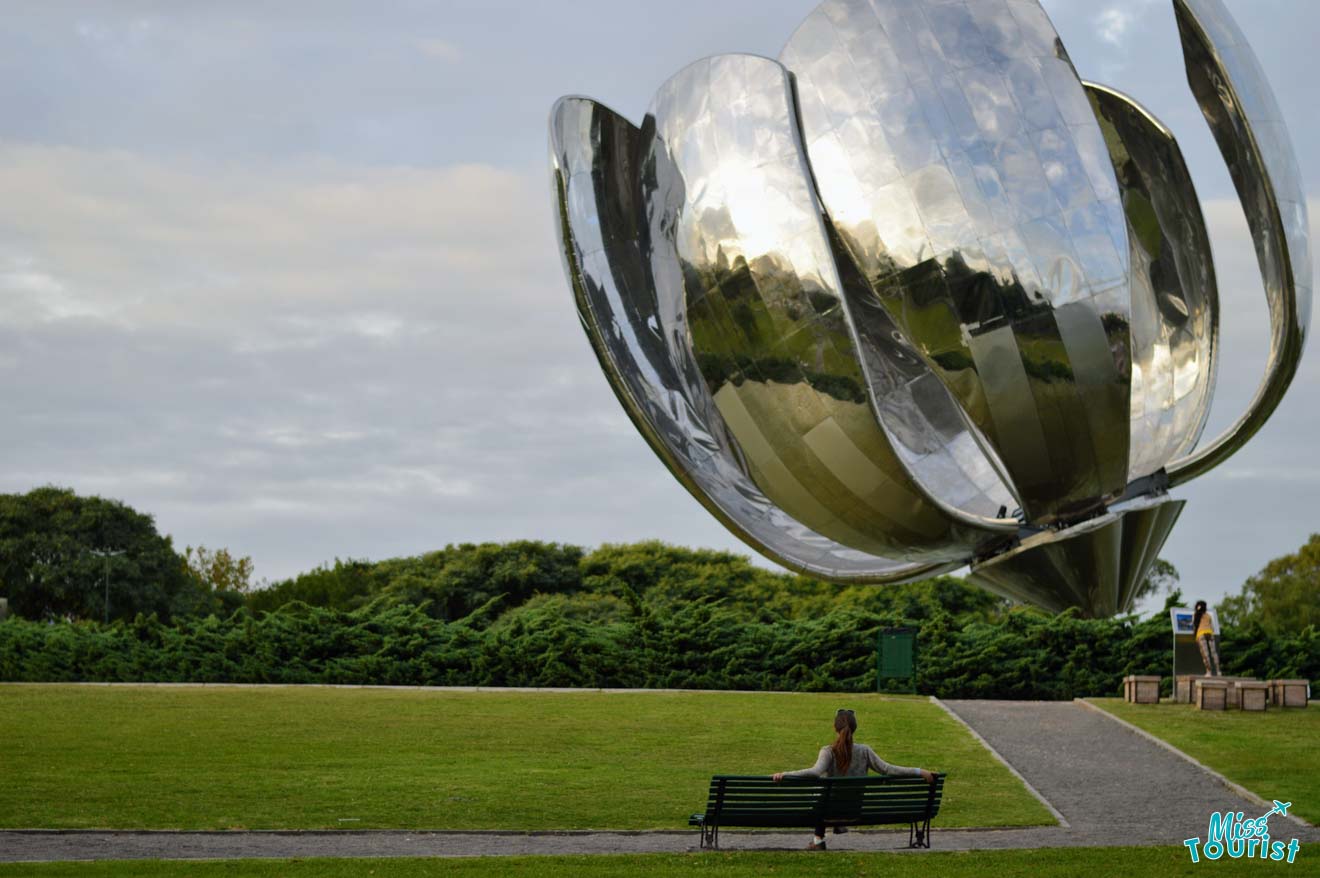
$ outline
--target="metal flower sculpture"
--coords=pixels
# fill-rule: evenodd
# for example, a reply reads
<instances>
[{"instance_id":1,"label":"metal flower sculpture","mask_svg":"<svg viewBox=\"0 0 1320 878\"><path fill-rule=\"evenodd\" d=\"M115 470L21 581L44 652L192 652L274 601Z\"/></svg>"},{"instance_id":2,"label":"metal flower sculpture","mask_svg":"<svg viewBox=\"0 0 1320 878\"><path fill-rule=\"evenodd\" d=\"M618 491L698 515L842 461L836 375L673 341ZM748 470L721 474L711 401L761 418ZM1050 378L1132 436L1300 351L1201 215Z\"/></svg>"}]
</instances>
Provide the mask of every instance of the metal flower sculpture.
<instances>
[{"instance_id":1,"label":"metal flower sculpture","mask_svg":"<svg viewBox=\"0 0 1320 878\"><path fill-rule=\"evenodd\" d=\"M564 97L552 110L551 149L562 254L581 318L606 375L638 430L684 486L734 534L785 567L837 582L896 583L971 565L973 579L990 590L1053 610L1075 607L1097 617L1127 610L1184 504L1167 491L1225 461L1264 424L1295 374L1309 320L1311 271L1307 213L1289 136L1259 64L1220 0L1174 0L1190 84L1227 162L1251 225L1271 316L1272 350L1256 399L1231 429L1198 449L1214 386L1219 314L1209 240L1192 181L1173 135L1132 97L1080 79L1038 0L826 0L801 25L776 61L748 55L717 56L692 64L662 86L640 127L588 98Z\"/></svg>"}]
</instances>

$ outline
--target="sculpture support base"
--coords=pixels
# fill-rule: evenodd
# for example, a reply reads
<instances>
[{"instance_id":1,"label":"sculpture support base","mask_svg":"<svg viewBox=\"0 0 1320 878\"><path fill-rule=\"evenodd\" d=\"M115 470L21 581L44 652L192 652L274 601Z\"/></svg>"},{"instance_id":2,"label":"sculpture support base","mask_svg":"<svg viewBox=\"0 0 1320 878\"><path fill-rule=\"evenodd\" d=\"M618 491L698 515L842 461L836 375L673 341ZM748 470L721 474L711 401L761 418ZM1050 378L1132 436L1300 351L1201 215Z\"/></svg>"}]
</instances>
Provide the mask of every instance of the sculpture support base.
<instances>
[{"instance_id":1,"label":"sculpture support base","mask_svg":"<svg viewBox=\"0 0 1320 878\"><path fill-rule=\"evenodd\" d=\"M1017 547L973 565L970 579L981 587L1014 600L1030 603L1057 612L1076 606L1088 617L1106 617L1132 610L1136 592L1150 570L1186 502L1161 496L1143 498L1113 509L1101 516L1062 530L1046 530L1024 538Z\"/></svg>"}]
</instances>

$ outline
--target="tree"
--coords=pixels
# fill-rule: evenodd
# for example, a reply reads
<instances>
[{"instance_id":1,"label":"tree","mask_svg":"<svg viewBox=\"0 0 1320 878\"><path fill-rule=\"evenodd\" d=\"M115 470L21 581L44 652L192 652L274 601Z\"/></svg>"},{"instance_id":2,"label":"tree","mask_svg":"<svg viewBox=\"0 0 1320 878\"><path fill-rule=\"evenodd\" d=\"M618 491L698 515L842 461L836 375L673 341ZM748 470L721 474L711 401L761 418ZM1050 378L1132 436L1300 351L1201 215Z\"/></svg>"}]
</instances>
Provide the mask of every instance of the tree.
<instances>
[{"instance_id":1,"label":"tree","mask_svg":"<svg viewBox=\"0 0 1320 878\"><path fill-rule=\"evenodd\" d=\"M1137 590L1135 600L1139 602L1149 597L1157 596L1162 593L1168 595L1177 587L1180 581L1180 575L1175 566L1166 560L1160 558L1155 561L1142 584Z\"/></svg>"},{"instance_id":2,"label":"tree","mask_svg":"<svg viewBox=\"0 0 1320 878\"><path fill-rule=\"evenodd\" d=\"M374 575L375 567L370 561L349 559L347 561L336 559L333 566L322 565L292 578L249 591L246 596L247 608L255 613L273 612L290 603L299 602L312 606L346 610L356 609L368 603L377 593L381 586Z\"/></svg>"},{"instance_id":3,"label":"tree","mask_svg":"<svg viewBox=\"0 0 1320 878\"><path fill-rule=\"evenodd\" d=\"M1274 559L1244 584L1239 594L1227 597L1218 605L1220 624L1238 627L1257 626L1267 634L1274 636L1302 632L1310 626L1320 627L1320 534L1313 534L1297 552Z\"/></svg>"},{"instance_id":4,"label":"tree","mask_svg":"<svg viewBox=\"0 0 1320 878\"><path fill-rule=\"evenodd\" d=\"M12 613L32 619L53 618L102 619L108 606L110 618L125 619L140 613L156 613L164 618L193 611L198 603L197 589L186 572L184 561L173 549L170 537L160 535L151 516L137 512L121 502L97 497L78 497L72 490L47 485L25 494L0 495L0 596L8 597ZM106 558L96 552L123 553Z\"/></svg>"},{"instance_id":5,"label":"tree","mask_svg":"<svg viewBox=\"0 0 1320 878\"><path fill-rule=\"evenodd\" d=\"M520 605L534 594L573 593L582 587L582 548L534 541L516 541L507 543L459 544L418 556L371 562L360 560L335 561L334 566L323 566L295 577L249 593L246 604L253 612L274 611L294 601L338 609L355 609L377 599L392 604L426 605L431 616L446 620L459 619L497 598L509 606Z\"/></svg>"},{"instance_id":6,"label":"tree","mask_svg":"<svg viewBox=\"0 0 1320 878\"><path fill-rule=\"evenodd\" d=\"M462 618L493 599L502 596L512 606L520 605L535 593L564 593L576 591L581 587L580 565L583 553L579 547L525 540L505 543L460 544L413 559L398 559L378 565L379 573L388 578L390 584L384 590L394 601L417 604L429 602L430 614L445 620Z\"/></svg>"},{"instance_id":7,"label":"tree","mask_svg":"<svg viewBox=\"0 0 1320 878\"><path fill-rule=\"evenodd\" d=\"M209 590L216 591L231 591L246 595L251 587L251 577L253 570L253 563L250 557L235 558L226 547L212 551L201 545L197 547L186 547L184 555L185 563L192 576Z\"/></svg>"},{"instance_id":8,"label":"tree","mask_svg":"<svg viewBox=\"0 0 1320 878\"><path fill-rule=\"evenodd\" d=\"M191 610L192 615L228 615L244 607L246 595L252 587L251 579L254 567L251 557L235 558L226 547L212 551L203 546L185 548L184 557L187 572L195 585L198 600Z\"/></svg>"}]
</instances>

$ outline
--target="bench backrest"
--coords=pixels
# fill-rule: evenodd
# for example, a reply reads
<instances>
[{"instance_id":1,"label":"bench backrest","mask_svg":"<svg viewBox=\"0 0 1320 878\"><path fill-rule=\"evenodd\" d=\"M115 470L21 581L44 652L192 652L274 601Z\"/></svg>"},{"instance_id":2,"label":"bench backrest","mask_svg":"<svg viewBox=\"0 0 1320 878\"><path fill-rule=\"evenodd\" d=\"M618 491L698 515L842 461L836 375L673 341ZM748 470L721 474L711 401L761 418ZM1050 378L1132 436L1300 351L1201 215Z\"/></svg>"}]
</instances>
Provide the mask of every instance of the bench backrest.
<instances>
[{"instance_id":1,"label":"bench backrest","mask_svg":"<svg viewBox=\"0 0 1320 878\"><path fill-rule=\"evenodd\" d=\"M891 823L918 822L938 814L945 775L939 774L932 797L930 787L923 779L885 776L839 778L785 778L779 784L766 776L715 776L711 780L705 815L723 824L769 827L793 827L815 822L865 825Z\"/></svg>"}]
</instances>

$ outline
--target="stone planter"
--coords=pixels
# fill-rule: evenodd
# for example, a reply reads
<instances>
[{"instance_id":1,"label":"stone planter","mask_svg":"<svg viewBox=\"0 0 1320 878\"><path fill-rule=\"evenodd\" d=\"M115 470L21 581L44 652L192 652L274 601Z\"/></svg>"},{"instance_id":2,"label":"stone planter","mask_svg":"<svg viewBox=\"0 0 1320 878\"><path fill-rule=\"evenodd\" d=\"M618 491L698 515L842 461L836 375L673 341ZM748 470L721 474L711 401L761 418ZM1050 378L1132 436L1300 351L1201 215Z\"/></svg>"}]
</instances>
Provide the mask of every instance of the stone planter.
<instances>
[{"instance_id":1,"label":"stone planter","mask_svg":"<svg viewBox=\"0 0 1320 878\"><path fill-rule=\"evenodd\" d=\"M1272 701L1279 707L1296 707L1303 708L1308 706L1309 681L1296 679L1275 679L1268 682Z\"/></svg>"},{"instance_id":2,"label":"stone planter","mask_svg":"<svg viewBox=\"0 0 1320 878\"><path fill-rule=\"evenodd\" d=\"M1197 678L1194 685L1195 690L1194 699L1199 710L1226 710L1228 706L1228 698L1229 682L1220 678Z\"/></svg>"},{"instance_id":3,"label":"stone planter","mask_svg":"<svg viewBox=\"0 0 1320 878\"><path fill-rule=\"evenodd\" d=\"M1135 675L1130 675L1124 678L1124 696L1126 701L1131 703L1154 704L1159 703L1159 690L1161 677L1157 676Z\"/></svg>"},{"instance_id":4,"label":"stone planter","mask_svg":"<svg viewBox=\"0 0 1320 878\"><path fill-rule=\"evenodd\" d=\"M1263 681L1244 681L1237 681L1234 687L1236 706L1245 711L1265 711L1267 707L1269 684Z\"/></svg>"}]
</instances>

